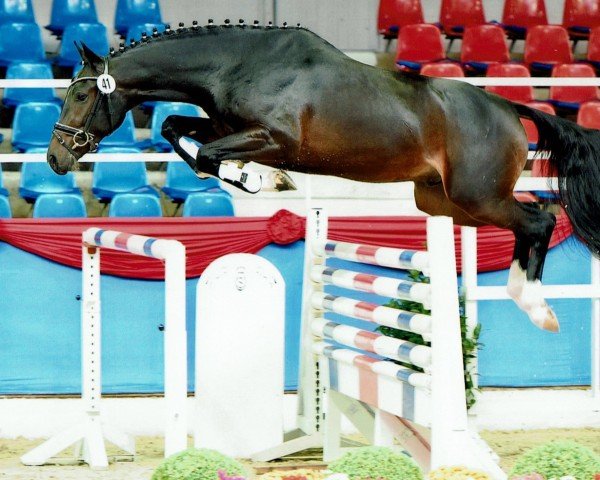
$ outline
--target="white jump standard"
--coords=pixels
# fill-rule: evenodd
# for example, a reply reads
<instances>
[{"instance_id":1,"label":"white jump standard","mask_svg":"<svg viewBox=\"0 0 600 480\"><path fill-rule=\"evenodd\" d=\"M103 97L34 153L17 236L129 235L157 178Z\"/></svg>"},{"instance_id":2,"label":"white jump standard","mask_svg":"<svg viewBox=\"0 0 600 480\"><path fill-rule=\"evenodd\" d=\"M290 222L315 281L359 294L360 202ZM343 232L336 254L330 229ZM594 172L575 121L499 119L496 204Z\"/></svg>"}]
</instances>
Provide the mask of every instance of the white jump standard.
<instances>
[{"instance_id":1,"label":"white jump standard","mask_svg":"<svg viewBox=\"0 0 600 480\"><path fill-rule=\"evenodd\" d=\"M164 376L166 421L165 432L165 457L187 449L187 424L186 413L187 381L185 247L178 241L152 238L96 228L90 228L83 232L82 263L82 379L83 421L67 430L57 434L20 458L25 465L43 465L60 452L75 444L74 460L87 462L92 468L107 468L108 462L104 442L104 438L131 454L135 454L135 445L132 438L102 423L100 404L101 397L101 313L100 278L100 248L106 248L165 260L165 307L164 356L165 372Z\"/></svg>"},{"instance_id":2,"label":"white jump standard","mask_svg":"<svg viewBox=\"0 0 600 480\"><path fill-rule=\"evenodd\" d=\"M327 218L321 210L314 209L307 221L306 267L309 273L305 280L305 300L300 420L305 432L314 435L316 429L323 437L325 460L333 459L341 454L341 416L345 415L372 444L393 446L399 440L425 471L447 465L462 465L483 470L498 480L507 478L495 461L493 454L478 436L468 428L464 382L456 269L452 219L445 217L430 217L427 222L427 243L429 250L421 252L327 241ZM327 256L354 262L427 272L431 284L423 284L355 272L326 266ZM423 303L431 310L431 315L417 314L323 292L325 284ZM375 332L331 321L323 317L329 312L416 333L431 343L430 347L388 337ZM395 361L421 367L423 372L399 365ZM311 398L310 392L320 391L322 400ZM323 422L320 426L311 426L311 422ZM430 435L421 431L429 428Z\"/></svg>"}]
</instances>

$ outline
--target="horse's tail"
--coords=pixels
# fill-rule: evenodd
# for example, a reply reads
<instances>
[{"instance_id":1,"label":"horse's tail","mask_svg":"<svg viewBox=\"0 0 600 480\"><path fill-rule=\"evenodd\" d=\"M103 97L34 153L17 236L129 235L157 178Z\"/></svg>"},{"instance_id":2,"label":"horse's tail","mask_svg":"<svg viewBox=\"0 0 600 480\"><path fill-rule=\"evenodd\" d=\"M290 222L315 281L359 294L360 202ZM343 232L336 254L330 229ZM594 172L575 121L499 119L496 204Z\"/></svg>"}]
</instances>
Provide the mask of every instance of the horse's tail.
<instances>
[{"instance_id":1,"label":"horse's tail","mask_svg":"<svg viewBox=\"0 0 600 480\"><path fill-rule=\"evenodd\" d=\"M575 232L596 255L600 252L600 131L583 128L572 122L520 104L513 103L519 115L532 120L538 129L539 137L537 148L538 152L549 151L550 155L546 172L550 175L558 177L559 199L573 226Z\"/></svg>"}]
</instances>

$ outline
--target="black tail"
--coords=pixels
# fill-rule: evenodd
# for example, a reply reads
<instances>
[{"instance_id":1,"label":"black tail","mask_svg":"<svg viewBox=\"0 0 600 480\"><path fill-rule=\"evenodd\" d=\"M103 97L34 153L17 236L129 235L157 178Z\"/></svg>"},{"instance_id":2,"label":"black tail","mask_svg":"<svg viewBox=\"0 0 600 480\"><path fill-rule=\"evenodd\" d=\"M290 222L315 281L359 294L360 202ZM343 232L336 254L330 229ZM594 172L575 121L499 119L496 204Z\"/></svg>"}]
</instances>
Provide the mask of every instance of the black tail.
<instances>
[{"instance_id":1,"label":"black tail","mask_svg":"<svg viewBox=\"0 0 600 480\"><path fill-rule=\"evenodd\" d=\"M572 224L575 232L596 256L600 253L600 131L583 128L572 122L519 104L513 104L520 116L531 119L537 127L539 135L538 152L550 151L548 174L558 177L559 195L560 201Z\"/></svg>"}]
</instances>

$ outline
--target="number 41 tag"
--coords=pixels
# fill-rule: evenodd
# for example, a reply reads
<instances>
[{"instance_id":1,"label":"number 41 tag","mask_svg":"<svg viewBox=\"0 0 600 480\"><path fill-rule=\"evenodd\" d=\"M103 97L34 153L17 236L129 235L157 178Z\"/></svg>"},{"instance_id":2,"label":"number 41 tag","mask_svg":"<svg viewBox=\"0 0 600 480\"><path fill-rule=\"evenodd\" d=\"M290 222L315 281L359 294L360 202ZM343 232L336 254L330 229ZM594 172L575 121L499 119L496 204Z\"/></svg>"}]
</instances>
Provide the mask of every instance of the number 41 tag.
<instances>
[{"instance_id":1,"label":"number 41 tag","mask_svg":"<svg viewBox=\"0 0 600 480\"><path fill-rule=\"evenodd\" d=\"M100 91L105 94L109 94L115 91L116 87L116 82L114 78L109 74L101 74L97 79L97 86Z\"/></svg>"}]
</instances>

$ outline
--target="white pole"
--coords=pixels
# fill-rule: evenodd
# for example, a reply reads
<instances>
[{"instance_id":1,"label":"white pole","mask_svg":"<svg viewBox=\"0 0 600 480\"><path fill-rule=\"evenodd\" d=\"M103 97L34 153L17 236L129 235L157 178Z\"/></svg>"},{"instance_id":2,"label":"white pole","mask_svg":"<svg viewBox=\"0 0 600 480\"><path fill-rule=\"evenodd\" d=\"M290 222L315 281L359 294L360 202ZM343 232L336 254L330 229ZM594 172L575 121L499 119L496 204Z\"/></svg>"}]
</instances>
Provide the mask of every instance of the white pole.
<instances>
[{"instance_id":1,"label":"white pole","mask_svg":"<svg viewBox=\"0 0 600 480\"><path fill-rule=\"evenodd\" d=\"M188 387L187 382L187 345L186 322L186 257L185 248L181 243L174 241L165 241L166 246L165 251L165 298L164 365L165 401L166 413L165 442L165 457L187 449L187 424L186 403Z\"/></svg>"},{"instance_id":2,"label":"white pole","mask_svg":"<svg viewBox=\"0 0 600 480\"><path fill-rule=\"evenodd\" d=\"M83 281L82 290L83 295L81 343L82 347L82 395L85 405L85 409L88 415L96 415L100 414L99 403L101 396L101 321L100 286L100 249L95 247L90 247L83 245L83 254L82 277Z\"/></svg>"}]
</instances>

